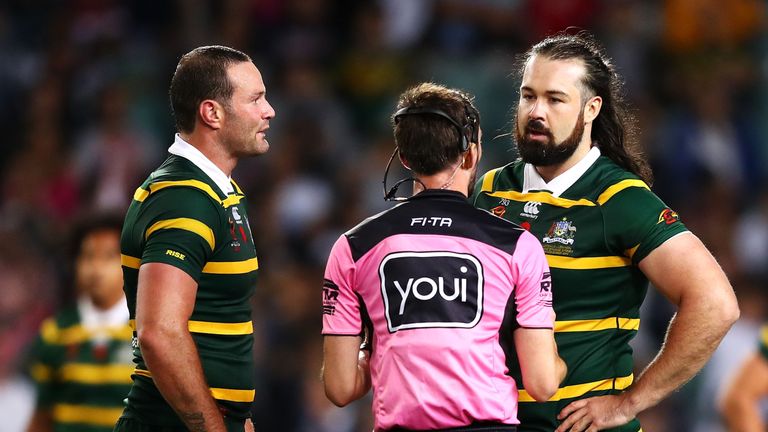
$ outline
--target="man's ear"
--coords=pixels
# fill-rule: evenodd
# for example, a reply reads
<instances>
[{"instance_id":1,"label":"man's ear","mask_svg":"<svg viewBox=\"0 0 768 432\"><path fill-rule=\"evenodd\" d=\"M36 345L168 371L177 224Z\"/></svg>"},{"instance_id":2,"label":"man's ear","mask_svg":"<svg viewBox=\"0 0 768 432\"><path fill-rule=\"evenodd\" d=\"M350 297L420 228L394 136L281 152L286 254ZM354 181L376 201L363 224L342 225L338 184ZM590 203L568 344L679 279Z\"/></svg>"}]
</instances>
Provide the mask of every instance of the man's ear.
<instances>
[{"instance_id":1,"label":"man's ear","mask_svg":"<svg viewBox=\"0 0 768 432\"><path fill-rule=\"evenodd\" d=\"M592 96L586 103L584 107L584 122L589 123L595 120L595 118L599 115L602 105L602 98L599 96Z\"/></svg>"},{"instance_id":2,"label":"man's ear","mask_svg":"<svg viewBox=\"0 0 768 432\"><path fill-rule=\"evenodd\" d=\"M403 157L402 153L398 152L398 156L401 164L402 164L404 168L410 171L411 169L409 165L407 160Z\"/></svg>"},{"instance_id":3,"label":"man's ear","mask_svg":"<svg viewBox=\"0 0 768 432\"><path fill-rule=\"evenodd\" d=\"M464 153L462 163L462 168L467 170L472 169L478 164L482 153L481 147L475 143L471 143L469 149Z\"/></svg>"},{"instance_id":4,"label":"man's ear","mask_svg":"<svg viewBox=\"0 0 768 432\"><path fill-rule=\"evenodd\" d=\"M198 109L199 118L202 124L206 125L212 129L221 129L221 122L225 114L223 107L220 103L214 100L208 99L201 102Z\"/></svg>"}]
</instances>

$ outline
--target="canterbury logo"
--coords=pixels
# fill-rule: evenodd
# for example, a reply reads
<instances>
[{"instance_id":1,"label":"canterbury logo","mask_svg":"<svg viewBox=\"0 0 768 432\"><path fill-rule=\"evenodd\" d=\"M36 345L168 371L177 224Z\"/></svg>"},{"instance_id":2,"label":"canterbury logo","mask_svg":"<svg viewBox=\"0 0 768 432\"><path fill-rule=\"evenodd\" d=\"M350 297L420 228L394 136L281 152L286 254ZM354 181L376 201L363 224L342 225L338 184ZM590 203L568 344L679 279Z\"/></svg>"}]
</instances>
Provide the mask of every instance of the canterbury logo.
<instances>
[{"instance_id":1,"label":"canterbury logo","mask_svg":"<svg viewBox=\"0 0 768 432\"><path fill-rule=\"evenodd\" d=\"M534 215L532 216L538 215L539 211L539 207L541 204L541 202L530 201L532 202L527 202L524 206L524 213L530 215Z\"/></svg>"}]
</instances>

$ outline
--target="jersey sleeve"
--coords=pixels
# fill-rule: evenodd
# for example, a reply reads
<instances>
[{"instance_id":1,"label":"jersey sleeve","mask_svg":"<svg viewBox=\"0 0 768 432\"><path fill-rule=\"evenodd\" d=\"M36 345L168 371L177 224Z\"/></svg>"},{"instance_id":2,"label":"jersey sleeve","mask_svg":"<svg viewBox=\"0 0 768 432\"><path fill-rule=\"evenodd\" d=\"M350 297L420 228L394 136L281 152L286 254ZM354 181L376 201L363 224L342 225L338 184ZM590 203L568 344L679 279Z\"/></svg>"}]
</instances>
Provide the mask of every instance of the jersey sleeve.
<instances>
[{"instance_id":1,"label":"jersey sleeve","mask_svg":"<svg viewBox=\"0 0 768 432\"><path fill-rule=\"evenodd\" d=\"M33 344L27 361L29 374L34 382L36 387L37 397L37 408L50 408L54 401L55 388L55 383L54 378L58 368L53 347L45 338L46 330L52 328L56 327L55 318L48 318L43 323L40 331Z\"/></svg>"},{"instance_id":2,"label":"jersey sleeve","mask_svg":"<svg viewBox=\"0 0 768 432\"><path fill-rule=\"evenodd\" d=\"M762 356L768 361L768 324L762 327L760 337L759 350Z\"/></svg>"},{"instance_id":3,"label":"jersey sleeve","mask_svg":"<svg viewBox=\"0 0 768 432\"><path fill-rule=\"evenodd\" d=\"M667 240L687 230L676 212L670 208L651 191L640 187L631 187L621 191L609 199L603 206L604 221L606 228L606 240L609 247L619 255L629 256L634 264L638 263Z\"/></svg>"},{"instance_id":4,"label":"jersey sleeve","mask_svg":"<svg viewBox=\"0 0 768 432\"><path fill-rule=\"evenodd\" d=\"M346 236L342 235L334 244L327 263L324 276L322 300L323 326L322 335L356 335L362 332L362 318L358 296L354 290L355 266Z\"/></svg>"},{"instance_id":5,"label":"jersey sleeve","mask_svg":"<svg viewBox=\"0 0 768 432\"><path fill-rule=\"evenodd\" d=\"M168 264L183 270L198 282L203 268L215 249L218 242L225 241L224 235L215 231L222 225L220 212L210 198L200 191L190 188L168 188L150 196L141 216L141 232L136 232L144 243L141 259L142 264L151 262Z\"/></svg>"},{"instance_id":6,"label":"jersey sleeve","mask_svg":"<svg viewBox=\"0 0 768 432\"><path fill-rule=\"evenodd\" d=\"M517 326L525 328L554 328L555 314L552 307L553 295L553 289L550 271L542 246L533 235L525 231L519 238L513 257L513 264L512 273L515 280L515 297L517 313Z\"/></svg>"}]
</instances>

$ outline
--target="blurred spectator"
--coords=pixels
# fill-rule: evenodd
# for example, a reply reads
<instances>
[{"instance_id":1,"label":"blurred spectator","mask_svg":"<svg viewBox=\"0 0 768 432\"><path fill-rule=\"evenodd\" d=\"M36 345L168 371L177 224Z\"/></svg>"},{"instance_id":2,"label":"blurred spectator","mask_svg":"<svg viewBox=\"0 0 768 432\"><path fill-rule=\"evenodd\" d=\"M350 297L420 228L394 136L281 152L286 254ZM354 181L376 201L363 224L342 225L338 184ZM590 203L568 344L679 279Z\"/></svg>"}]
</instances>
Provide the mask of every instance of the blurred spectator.
<instances>
[{"instance_id":1,"label":"blurred spectator","mask_svg":"<svg viewBox=\"0 0 768 432\"><path fill-rule=\"evenodd\" d=\"M0 432L18 432L22 431L34 407L34 389L31 383L20 373L23 356L32 340L40 323L50 312L54 306L54 298L56 287L51 269L33 244L26 243L23 237L11 232L3 231L0 235L0 288L3 292L0 296L0 418L4 420L0 426Z\"/></svg>"},{"instance_id":2,"label":"blurred spectator","mask_svg":"<svg viewBox=\"0 0 768 432\"><path fill-rule=\"evenodd\" d=\"M100 113L95 124L88 128L76 142L75 161L81 190L89 199L85 201L91 207L98 209L117 210L124 211L127 207L135 189L145 174L159 159L159 147L136 125L130 123L126 112L128 101L125 89L118 86L110 86L105 89L100 97Z\"/></svg>"},{"instance_id":3,"label":"blurred spectator","mask_svg":"<svg viewBox=\"0 0 768 432\"><path fill-rule=\"evenodd\" d=\"M27 431L38 432L86 430L96 432L110 432L122 412L122 402L130 389L133 368L131 343L132 331L128 324L128 310L122 287L122 274L119 243L122 224L122 216L105 214L92 216L82 220L75 231L73 242L74 282L77 294L77 303L63 309L43 322L31 356L30 371L37 385L37 407Z\"/></svg>"}]
</instances>

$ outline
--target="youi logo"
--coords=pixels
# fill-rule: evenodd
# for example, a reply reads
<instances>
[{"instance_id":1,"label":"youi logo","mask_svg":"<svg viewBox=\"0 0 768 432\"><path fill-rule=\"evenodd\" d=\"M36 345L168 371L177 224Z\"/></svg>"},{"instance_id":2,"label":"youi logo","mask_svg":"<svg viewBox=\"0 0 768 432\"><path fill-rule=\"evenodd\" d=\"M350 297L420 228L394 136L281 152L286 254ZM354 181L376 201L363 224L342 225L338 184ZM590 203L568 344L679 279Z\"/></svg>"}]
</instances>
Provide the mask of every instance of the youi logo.
<instances>
[{"instance_id":1,"label":"youi logo","mask_svg":"<svg viewBox=\"0 0 768 432\"><path fill-rule=\"evenodd\" d=\"M383 259L379 267L382 295L385 307L385 313L390 333L405 329L422 328L472 328L478 323L482 315L483 295L483 269L478 259L468 254L440 251L433 252L401 252L388 255Z\"/></svg>"}]
</instances>

